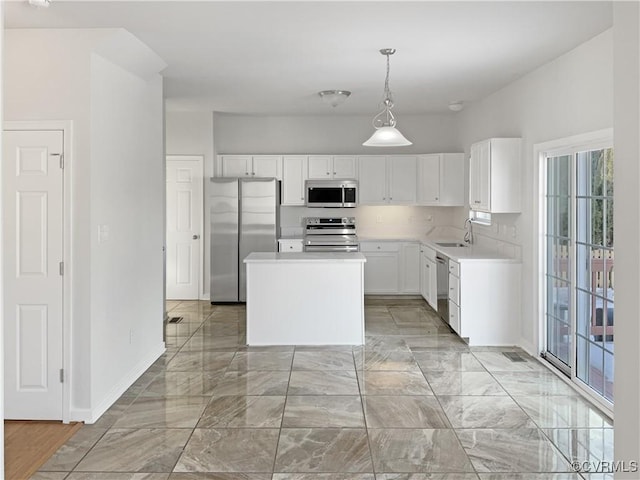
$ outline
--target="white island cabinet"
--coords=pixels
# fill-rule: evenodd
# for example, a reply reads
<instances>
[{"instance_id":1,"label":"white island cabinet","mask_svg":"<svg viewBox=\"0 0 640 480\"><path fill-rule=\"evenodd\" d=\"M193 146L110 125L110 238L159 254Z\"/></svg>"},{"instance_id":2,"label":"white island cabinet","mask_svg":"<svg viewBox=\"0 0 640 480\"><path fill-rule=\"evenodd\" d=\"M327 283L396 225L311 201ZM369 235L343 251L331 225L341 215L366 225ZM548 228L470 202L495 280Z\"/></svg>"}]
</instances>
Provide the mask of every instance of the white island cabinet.
<instances>
[{"instance_id":1,"label":"white island cabinet","mask_svg":"<svg viewBox=\"0 0 640 480\"><path fill-rule=\"evenodd\" d=\"M253 252L244 259L247 271L247 345L364 345L364 265L366 258L360 253L334 252L305 252L295 253Z\"/></svg>"}]
</instances>

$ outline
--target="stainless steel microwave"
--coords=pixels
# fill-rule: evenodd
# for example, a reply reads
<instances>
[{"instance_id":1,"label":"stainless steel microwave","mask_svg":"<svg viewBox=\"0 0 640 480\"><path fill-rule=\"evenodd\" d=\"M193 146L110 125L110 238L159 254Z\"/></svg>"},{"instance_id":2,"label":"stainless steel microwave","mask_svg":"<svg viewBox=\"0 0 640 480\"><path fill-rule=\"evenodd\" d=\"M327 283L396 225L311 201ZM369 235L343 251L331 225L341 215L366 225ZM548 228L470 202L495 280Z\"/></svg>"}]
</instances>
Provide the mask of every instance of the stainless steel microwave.
<instances>
[{"instance_id":1,"label":"stainless steel microwave","mask_svg":"<svg viewBox=\"0 0 640 480\"><path fill-rule=\"evenodd\" d=\"M356 207L358 198L357 189L357 180L307 180L305 183L305 198L307 207L320 207L349 208Z\"/></svg>"}]
</instances>

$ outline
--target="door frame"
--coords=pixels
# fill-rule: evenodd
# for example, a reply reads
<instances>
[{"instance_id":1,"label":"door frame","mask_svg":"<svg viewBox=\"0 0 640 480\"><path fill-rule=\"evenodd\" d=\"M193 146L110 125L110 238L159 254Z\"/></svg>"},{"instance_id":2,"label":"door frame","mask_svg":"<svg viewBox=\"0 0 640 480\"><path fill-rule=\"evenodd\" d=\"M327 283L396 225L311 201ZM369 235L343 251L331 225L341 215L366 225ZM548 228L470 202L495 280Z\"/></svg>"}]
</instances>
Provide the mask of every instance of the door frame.
<instances>
[{"instance_id":1,"label":"door frame","mask_svg":"<svg viewBox=\"0 0 640 480\"><path fill-rule=\"evenodd\" d=\"M70 423L71 396L72 386L71 339L73 311L72 304L73 297L72 290L73 257L72 230L73 218L71 209L73 197L72 175L73 157L72 142L73 136L73 122L69 120L35 120L31 121L3 121L3 131L63 131L63 149L64 157L63 180L63 257L64 267L63 284L62 339L63 364L64 374L62 406L62 423ZM1 339L4 343L4 328ZM4 392L4 383L1 390ZM4 406L2 413L4 418ZM4 251L2 255L4 260Z\"/></svg>"},{"instance_id":2,"label":"door frame","mask_svg":"<svg viewBox=\"0 0 640 480\"><path fill-rule=\"evenodd\" d=\"M204 221L205 215L205 179L204 164L205 156L202 154L165 154L165 179L166 177L167 161L199 161L202 186L201 190L202 196L200 199L201 209L201 214L199 220L200 235L199 250L199 258L200 256L198 279L198 293L197 295L199 300L208 300L203 290L205 283L204 279L205 271L204 243L205 243ZM165 229L166 227L166 210L167 212L166 184L165 186ZM165 245L167 245L166 230L165 231ZM165 298L166 296L166 275L165 277ZM165 265L166 267L166 258Z\"/></svg>"},{"instance_id":3,"label":"door frame","mask_svg":"<svg viewBox=\"0 0 640 480\"><path fill-rule=\"evenodd\" d=\"M546 342L547 328L544 316L546 301L545 276L546 248L545 235L547 218L545 209L541 207L544 203L546 179L546 170L544 160L549 151L571 150L588 145L589 149L605 148L613 146L613 128L604 129L540 143L533 145L534 175L534 184L533 217L537 220L532 251L534 268L532 281L534 298L534 319L533 346L541 355L546 349ZM575 387L613 419L613 412L612 405L602 398L592 392L590 388L577 380L575 365L571 369L569 380L571 385ZM572 338L572 357L575 361L575 342ZM573 322L572 329L575 335L575 324ZM571 321L575 322L575 315ZM571 229L576 228L572 224Z\"/></svg>"}]
</instances>

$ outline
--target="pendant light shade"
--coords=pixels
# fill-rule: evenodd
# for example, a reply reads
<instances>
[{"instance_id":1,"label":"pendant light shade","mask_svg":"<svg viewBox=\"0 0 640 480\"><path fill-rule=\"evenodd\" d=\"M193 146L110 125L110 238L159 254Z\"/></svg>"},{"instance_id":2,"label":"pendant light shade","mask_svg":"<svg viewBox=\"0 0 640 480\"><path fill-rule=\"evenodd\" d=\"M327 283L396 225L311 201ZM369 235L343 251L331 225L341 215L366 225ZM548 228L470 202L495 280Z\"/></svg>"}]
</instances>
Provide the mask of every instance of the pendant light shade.
<instances>
[{"instance_id":1,"label":"pendant light shade","mask_svg":"<svg viewBox=\"0 0 640 480\"><path fill-rule=\"evenodd\" d=\"M386 62L387 66L384 90L384 97L382 102L383 108L374 118L372 123L376 130L373 134L367 141L363 143L364 146L381 147L391 147L412 145L412 142L405 138L399 130L395 128L397 122L391 110L394 105L391 92L389 86L389 76L390 70L389 57L395 53L395 49L388 48L379 50L381 54L386 56Z\"/></svg>"},{"instance_id":2,"label":"pendant light shade","mask_svg":"<svg viewBox=\"0 0 640 480\"><path fill-rule=\"evenodd\" d=\"M367 141L363 143L364 146L381 147L407 146L413 143L405 138L401 132L394 127L390 126L384 126L376 129L372 136Z\"/></svg>"}]
</instances>

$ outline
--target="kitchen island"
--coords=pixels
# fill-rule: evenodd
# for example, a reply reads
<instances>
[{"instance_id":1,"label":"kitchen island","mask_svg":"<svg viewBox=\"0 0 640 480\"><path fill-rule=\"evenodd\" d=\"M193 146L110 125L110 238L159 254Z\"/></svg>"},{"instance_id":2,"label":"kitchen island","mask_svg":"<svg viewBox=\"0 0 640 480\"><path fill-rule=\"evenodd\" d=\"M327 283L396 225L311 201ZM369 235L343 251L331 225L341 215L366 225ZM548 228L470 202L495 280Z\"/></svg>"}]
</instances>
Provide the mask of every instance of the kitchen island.
<instances>
[{"instance_id":1,"label":"kitchen island","mask_svg":"<svg viewBox=\"0 0 640 480\"><path fill-rule=\"evenodd\" d=\"M365 256L360 253L334 252L286 252L274 253L253 252L244 259L247 271L247 345L364 345L364 270Z\"/></svg>"}]
</instances>

